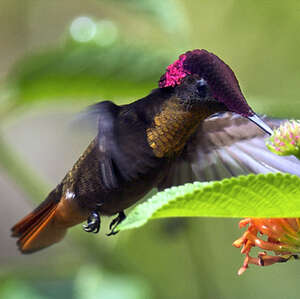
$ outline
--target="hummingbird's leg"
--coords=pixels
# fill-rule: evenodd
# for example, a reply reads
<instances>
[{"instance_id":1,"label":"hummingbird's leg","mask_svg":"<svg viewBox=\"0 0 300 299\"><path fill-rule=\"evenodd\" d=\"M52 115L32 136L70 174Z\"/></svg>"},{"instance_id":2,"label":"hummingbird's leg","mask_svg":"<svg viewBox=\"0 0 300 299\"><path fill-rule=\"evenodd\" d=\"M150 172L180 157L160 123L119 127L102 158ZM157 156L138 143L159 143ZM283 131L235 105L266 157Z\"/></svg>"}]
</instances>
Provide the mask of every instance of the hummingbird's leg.
<instances>
[{"instance_id":1,"label":"hummingbird's leg","mask_svg":"<svg viewBox=\"0 0 300 299\"><path fill-rule=\"evenodd\" d=\"M126 218L126 216L124 212L125 211L121 211L116 218L113 219L109 226L110 231L111 230L107 235L108 236L114 235L118 233L118 231L115 231L115 229L118 225L119 224Z\"/></svg>"},{"instance_id":2,"label":"hummingbird's leg","mask_svg":"<svg viewBox=\"0 0 300 299\"><path fill-rule=\"evenodd\" d=\"M87 224L83 226L84 231L89 232L98 233L100 229L101 220L100 219L99 213L96 211L95 211L91 213L87 220Z\"/></svg>"}]
</instances>

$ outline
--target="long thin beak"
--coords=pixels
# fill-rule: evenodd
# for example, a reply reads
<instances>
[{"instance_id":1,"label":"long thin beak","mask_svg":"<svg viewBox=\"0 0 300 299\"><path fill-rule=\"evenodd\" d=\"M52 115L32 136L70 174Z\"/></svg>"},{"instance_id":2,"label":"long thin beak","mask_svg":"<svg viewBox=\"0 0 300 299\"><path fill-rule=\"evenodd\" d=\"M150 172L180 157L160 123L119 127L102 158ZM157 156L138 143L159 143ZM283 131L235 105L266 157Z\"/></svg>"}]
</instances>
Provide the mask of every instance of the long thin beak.
<instances>
[{"instance_id":1,"label":"long thin beak","mask_svg":"<svg viewBox=\"0 0 300 299\"><path fill-rule=\"evenodd\" d=\"M263 130L270 135L272 135L273 131L266 123L255 114L251 116L246 117L253 122Z\"/></svg>"}]
</instances>

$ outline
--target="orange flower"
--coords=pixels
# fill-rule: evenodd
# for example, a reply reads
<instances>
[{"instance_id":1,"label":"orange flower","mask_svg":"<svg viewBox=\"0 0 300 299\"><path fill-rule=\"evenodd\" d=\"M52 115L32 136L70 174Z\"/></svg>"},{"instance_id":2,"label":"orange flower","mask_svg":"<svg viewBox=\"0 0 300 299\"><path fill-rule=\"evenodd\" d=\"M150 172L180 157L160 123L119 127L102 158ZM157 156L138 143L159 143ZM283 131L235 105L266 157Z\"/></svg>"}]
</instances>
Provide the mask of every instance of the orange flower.
<instances>
[{"instance_id":1,"label":"orange flower","mask_svg":"<svg viewBox=\"0 0 300 299\"><path fill-rule=\"evenodd\" d=\"M248 267L249 264L254 264L260 266L267 266L281 262L286 262L291 259L298 259L298 255L295 253L300 253L300 218L247 218L239 222L240 229L248 225L247 231L238 239L232 244L238 248L242 247L241 253L246 255L243 265L238 271L238 275L243 274ZM251 249L256 246L267 251L273 251L276 255L269 255L265 252L260 252L256 258L249 256ZM263 235L267 237L267 242L262 239Z\"/></svg>"},{"instance_id":2,"label":"orange flower","mask_svg":"<svg viewBox=\"0 0 300 299\"><path fill-rule=\"evenodd\" d=\"M238 239L232 244L238 248L242 247L241 253L246 255L243 265L238 272L239 275L243 274L248 267L249 264L254 264L260 266L267 266L281 262L286 262L291 259L299 259L297 253L300 253L300 218L247 218L239 222L240 229L248 225L247 231ZM271 151L279 155L293 155L300 159L300 121L291 120L284 123L278 128L274 132L270 138L267 141L266 145ZM249 254L251 249L256 246L266 251L259 253L257 257L251 257ZM275 252L275 255L267 255L267 251ZM263 237L267 237L267 241L264 240Z\"/></svg>"}]
</instances>

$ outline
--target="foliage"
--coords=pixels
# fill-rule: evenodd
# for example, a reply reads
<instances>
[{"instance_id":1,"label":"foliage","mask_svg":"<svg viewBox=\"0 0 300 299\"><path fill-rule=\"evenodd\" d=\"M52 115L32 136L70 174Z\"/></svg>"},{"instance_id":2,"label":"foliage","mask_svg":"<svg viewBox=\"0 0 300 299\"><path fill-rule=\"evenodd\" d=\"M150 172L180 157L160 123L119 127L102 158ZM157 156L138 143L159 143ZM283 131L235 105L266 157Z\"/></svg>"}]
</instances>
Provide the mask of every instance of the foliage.
<instances>
[{"instance_id":1,"label":"foliage","mask_svg":"<svg viewBox=\"0 0 300 299\"><path fill-rule=\"evenodd\" d=\"M121 0L113 0L116 2L121 3L125 6L132 9L136 12L143 13L152 17L158 22L160 23L162 30L169 34L173 34L178 36L178 34L185 34L189 25L185 18L184 9L180 2L172 0L167 0L163 1L157 0L146 0L142 1L138 0L128 0L125 2Z\"/></svg>"},{"instance_id":2,"label":"foliage","mask_svg":"<svg viewBox=\"0 0 300 299\"><path fill-rule=\"evenodd\" d=\"M175 217L232 217L236 218L249 217L299 217L300 211L300 193L300 178L292 175L279 173L275 174L266 174L242 176L235 178L225 179L221 181L206 183L197 182L167 189L155 195L145 203L138 205L120 225L118 229L123 230L138 227L144 224L149 220L158 218Z\"/></svg>"},{"instance_id":3,"label":"foliage","mask_svg":"<svg viewBox=\"0 0 300 299\"><path fill-rule=\"evenodd\" d=\"M28 104L43 101L49 105L53 101L64 99L64 104L71 100L89 100L96 97L101 99L114 99L119 98L125 101L131 97L142 96L144 90L150 90L156 87L157 82L161 72L169 62L169 58L161 52L156 50L147 51L141 47L131 46L123 42L119 42L108 48L102 47L94 42L84 44L80 44L70 41L62 48L55 48L28 56L18 63L8 78L8 85L15 91L11 100L16 101L15 105L24 105L29 108Z\"/></svg>"}]
</instances>

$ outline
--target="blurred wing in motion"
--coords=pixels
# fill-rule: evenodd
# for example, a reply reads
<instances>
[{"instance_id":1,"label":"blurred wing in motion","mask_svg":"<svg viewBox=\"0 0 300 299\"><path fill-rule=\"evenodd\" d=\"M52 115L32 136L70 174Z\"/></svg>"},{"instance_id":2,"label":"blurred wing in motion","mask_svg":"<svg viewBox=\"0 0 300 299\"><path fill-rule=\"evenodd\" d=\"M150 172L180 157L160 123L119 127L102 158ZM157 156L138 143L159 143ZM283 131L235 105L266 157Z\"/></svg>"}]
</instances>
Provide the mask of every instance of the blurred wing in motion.
<instances>
[{"instance_id":1,"label":"blurred wing in motion","mask_svg":"<svg viewBox=\"0 0 300 299\"><path fill-rule=\"evenodd\" d=\"M145 173L157 164L157 160L153 154L147 143L145 124L139 117L139 112L131 105L118 106L108 101L104 101L90 107L90 112L93 116L93 119L98 116L98 131L97 140L99 151L99 159L101 175L104 186L108 189L120 188L120 180L128 182L136 179L141 175Z\"/></svg>"},{"instance_id":2,"label":"blurred wing in motion","mask_svg":"<svg viewBox=\"0 0 300 299\"><path fill-rule=\"evenodd\" d=\"M268 136L265 132L252 122L238 114L227 113L217 114L205 120L195 134L188 143L183 154L174 164L171 171L159 187L160 189L195 181L204 181L219 180L229 177L254 173L284 172L295 174L300 176L300 162L294 156L279 156L269 151L265 144L265 140ZM262 118L272 129L278 127L282 121L275 119Z\"/></svg>"},{"instance_id":3,"label":"blurred wing in motion","mask_svg":"<svg viewBox=\"0 0 300 299\"><path fill-rule=\"evenodd\" d=\"M111 102L107 101L93 105L95 106L90 107L91 115L98 116L98 130L97 141L99 152L99 160L101 176L104 186L108 189L118 188L118 172L116 162L114 158L114 152L118 152L118 146L115 139L115 131L117 116L119 112L119 107Z\"/></svg>"}]
</instances>

